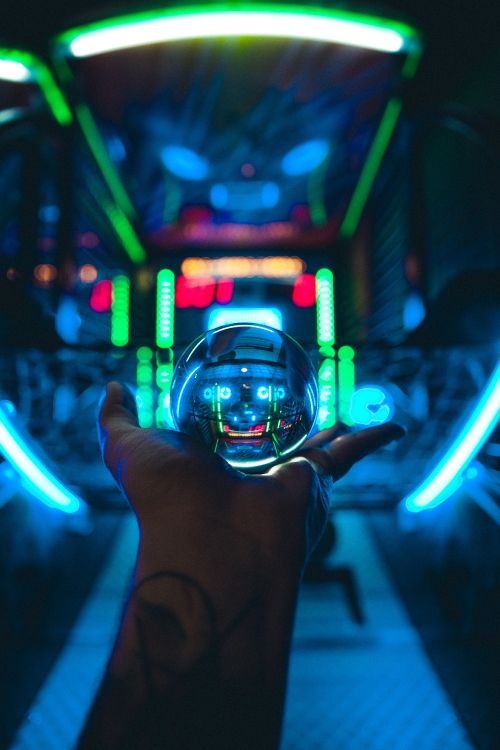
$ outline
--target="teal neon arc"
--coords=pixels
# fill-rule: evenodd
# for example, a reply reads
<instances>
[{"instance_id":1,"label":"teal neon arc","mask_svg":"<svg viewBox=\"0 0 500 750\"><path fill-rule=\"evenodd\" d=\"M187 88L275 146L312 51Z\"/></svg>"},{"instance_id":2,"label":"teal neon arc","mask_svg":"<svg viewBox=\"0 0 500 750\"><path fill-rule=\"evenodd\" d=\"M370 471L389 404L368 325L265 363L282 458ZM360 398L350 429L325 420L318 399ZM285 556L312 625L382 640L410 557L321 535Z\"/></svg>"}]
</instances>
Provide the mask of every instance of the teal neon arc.
<instances>
[{"instance_id":1,"label":"teal neon arc","mask_svg":"<svg viewBox=\"0 0 500 750\"><path fill-rule=\"evenodd\" d=\"M378 17L357 13L302 6L249 3L236 8L230 5L196 6L138 13L117 17L68 30L59 36L56 41L57 48L65 50L73 57L81 58L144 45L211 37L252 37L291 38L335 43L391 53L405 52L416 55L421 47L419 35L409 25Z\"/></svg>"},{"instance_id":2,"label":"teal neon arc","mask_svg":"<svg viewBox=\"0 0 500 750\"><path fill-rule=\"evenodd\" d=\"M63 484L52 472L46 464L30 447L29 442L16 426L12 417L15 413L14 405L7 401L0 401L0 452L19 476L23 485L29 493L49 507L68 513L75 513L80 509L82 502L80 498Z\"/></svg>"},{"instance_id":3,"label":"teal neon arc","mask_svg":"<svg viewBox=\"0 0 500 750\"><path fill-rule=\"evenodd\" d=\"M460 485L462 476L497 424L500 416L500 362L498 362L478 402L456 438L438 464L417 489L405 499L404 506L411 512L419 512L436 506L447 500Z\"/></svg>"}]
</instances>

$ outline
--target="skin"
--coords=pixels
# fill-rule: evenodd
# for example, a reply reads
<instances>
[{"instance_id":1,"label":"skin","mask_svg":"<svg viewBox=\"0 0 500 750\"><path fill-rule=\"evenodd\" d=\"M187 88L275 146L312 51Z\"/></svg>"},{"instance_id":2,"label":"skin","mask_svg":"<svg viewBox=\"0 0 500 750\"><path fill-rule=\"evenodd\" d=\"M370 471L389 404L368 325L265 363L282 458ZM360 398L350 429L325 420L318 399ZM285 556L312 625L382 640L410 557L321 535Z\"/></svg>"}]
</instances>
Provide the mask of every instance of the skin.
<instances>
[{"instance_id":1,"label":"skin","mask_svg":"<svg viewBox=\"0 0 500 750\"><path fill-rule=\"evenodd\" d=\"M139 428L132 395L118 383L110 383L99 415L99 431L104 460L138 518L140 539L133 586L108 668L79 744L79 750L150 750L154 748L210 750L275 750L279 745L292 626L301 573L326 524L333 483L361 458L405 434L403 428L391 423L349 434L343 424L316 434L302 448L299 455L263 474L250 476L237 471L187 435L171 431Z\"/></svg>"}]
</instances>

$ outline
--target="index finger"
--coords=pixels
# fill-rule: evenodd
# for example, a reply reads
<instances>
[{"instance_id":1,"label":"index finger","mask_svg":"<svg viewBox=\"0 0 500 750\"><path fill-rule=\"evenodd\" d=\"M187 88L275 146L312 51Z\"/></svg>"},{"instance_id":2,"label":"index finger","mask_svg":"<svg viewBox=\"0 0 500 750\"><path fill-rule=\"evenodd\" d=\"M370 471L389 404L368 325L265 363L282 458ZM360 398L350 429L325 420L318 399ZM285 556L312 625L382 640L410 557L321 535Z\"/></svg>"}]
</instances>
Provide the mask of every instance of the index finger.
<instances>
[{"instance_id":1,"label":"index finger","mask_svg":"<svg viewBox=\"0 0 500 750\"><path fill-rule=\"evenodd\" d=\"M106 394L100 405L98 416L98 430L101 447L104 451L105 444L109 439L113 442L139 428L137 410L134 396L129 388L113 380L106 386Z\"/></svg>"},{"instance_id":2,"label":"index finger","mask_svg":"<svg viewBox=\"0 0 500 750\"><path fill-rule=\"evenodd\" d=\"M316 447L307 448L299 453L311 462L318 473L332 476L335 481L344 476L355 463L378 449L387 445L395 440L402 438L407 433L402 426L392 422L387 423L353 433L341 435L325 445Z\"/></svg>"}]
</instances>

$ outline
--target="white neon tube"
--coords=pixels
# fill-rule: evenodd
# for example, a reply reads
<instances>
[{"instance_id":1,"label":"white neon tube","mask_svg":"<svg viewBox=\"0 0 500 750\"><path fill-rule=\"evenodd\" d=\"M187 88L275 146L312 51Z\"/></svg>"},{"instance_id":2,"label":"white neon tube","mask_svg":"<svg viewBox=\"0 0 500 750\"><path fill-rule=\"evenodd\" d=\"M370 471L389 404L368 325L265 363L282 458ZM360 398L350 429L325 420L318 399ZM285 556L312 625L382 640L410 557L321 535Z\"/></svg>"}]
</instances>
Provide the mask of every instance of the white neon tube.
<instances>
[{"instance_id":1,"label":"white neon tube","mask_svg":"<svg viewBox=\"0 0 500 750\"><path fill-rule=\"evenodd\" d=\"M195 10L140 20L141 16L119 19L107 26L84 29L69 42L69 50L74 57L81 58L142 45L200 38L242 36L293 38L344 44L369 49L393 53L399 52L405 46L405 39L402 33L378 23L371 23L367 21L332 17L327 14L309 14L305 11L253 10L196 11Z\"/></svg>"},{"instance_id":2,"label":"white neon tube","mask_svg":"<svg viewBox=\"0 0 500 750\"><path fill-rule=\"evenodd\" d=\"M29 82L32 78L32 75L30 69L22 63L14 60L6 59L1 59L1 52L0 54L0 80L19 83Z\"/></svg>"}]
</instances>

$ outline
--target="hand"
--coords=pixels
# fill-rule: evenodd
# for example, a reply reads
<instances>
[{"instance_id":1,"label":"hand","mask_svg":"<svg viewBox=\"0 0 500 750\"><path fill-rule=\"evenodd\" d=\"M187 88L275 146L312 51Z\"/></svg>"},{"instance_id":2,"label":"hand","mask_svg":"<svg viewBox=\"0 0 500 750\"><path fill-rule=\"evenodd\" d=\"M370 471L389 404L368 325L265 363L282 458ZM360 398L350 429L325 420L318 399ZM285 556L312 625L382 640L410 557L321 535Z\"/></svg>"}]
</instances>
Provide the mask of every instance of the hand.
<instances>
[{"instance_id":1,"label":"hand","mask_svg":"<svg viewBox=\"0 0 500 750\"><path fill-rule=\"evenodd\" d=\"M116 750L161 747L230 750L275 750L279 743L290 641L298 586L305 561L319 539L327 521L332 486L357 460L404 434L403 429L390 423L350 435L343 424L319 433L304 444L298 455L260 475L248 476L231 468L223 459L189 436L173 431L139 428L133 395L117 383L110 383L99 415L99 431L104 460L135 511L141 529L134 585L108 670L78 750Z\"/></svg>"}]
</instances>

